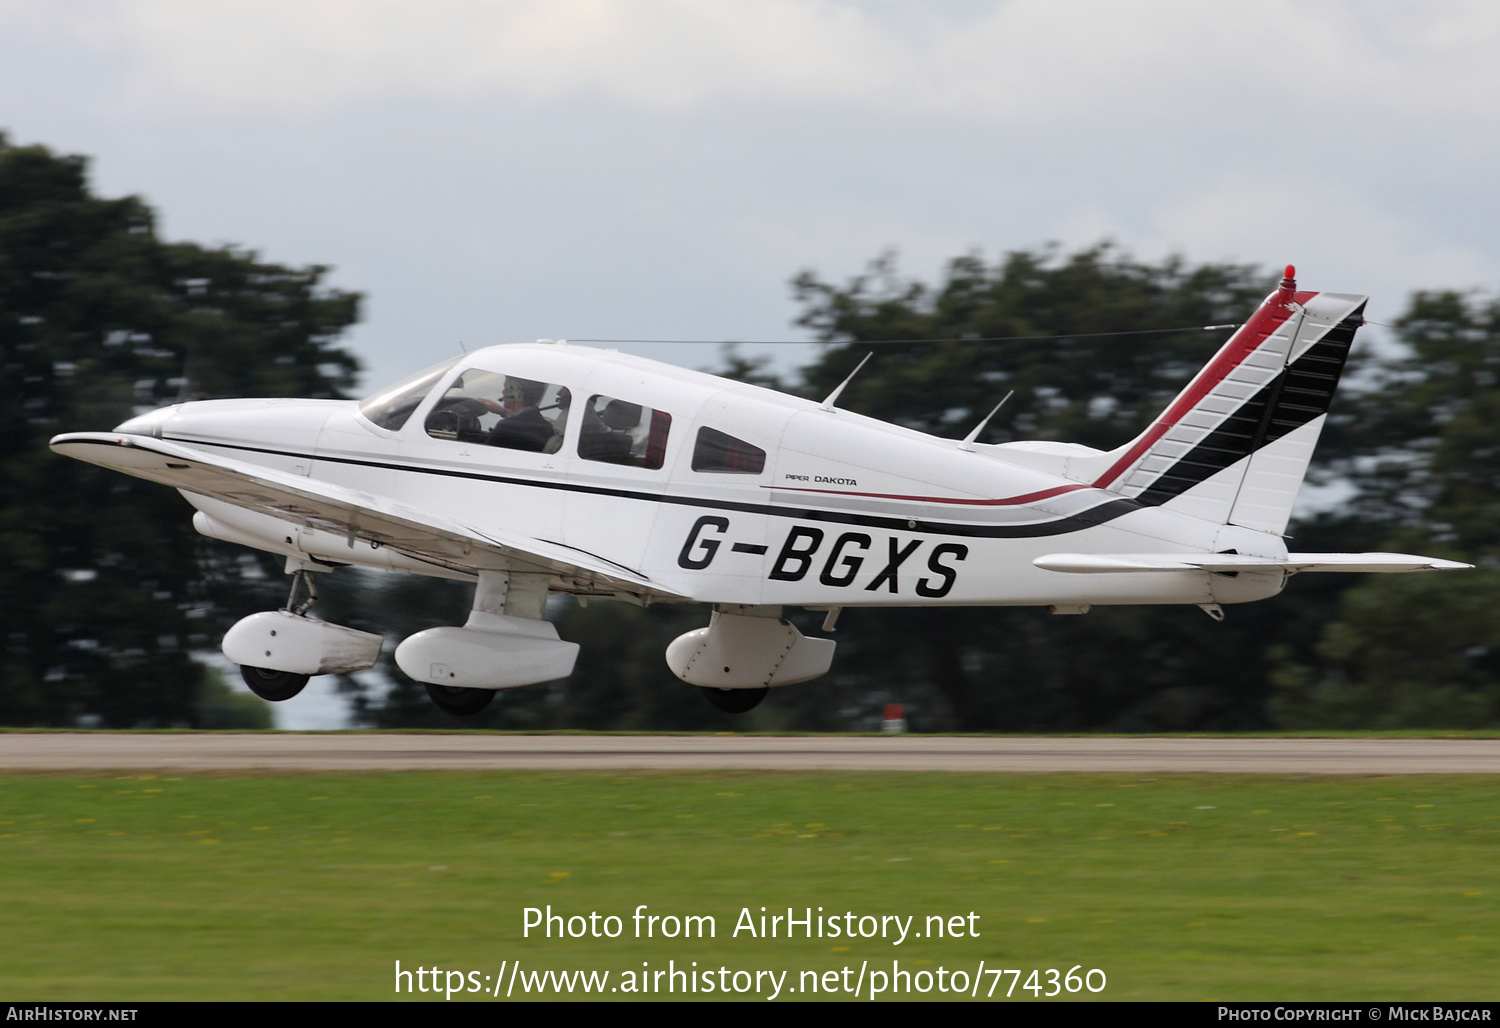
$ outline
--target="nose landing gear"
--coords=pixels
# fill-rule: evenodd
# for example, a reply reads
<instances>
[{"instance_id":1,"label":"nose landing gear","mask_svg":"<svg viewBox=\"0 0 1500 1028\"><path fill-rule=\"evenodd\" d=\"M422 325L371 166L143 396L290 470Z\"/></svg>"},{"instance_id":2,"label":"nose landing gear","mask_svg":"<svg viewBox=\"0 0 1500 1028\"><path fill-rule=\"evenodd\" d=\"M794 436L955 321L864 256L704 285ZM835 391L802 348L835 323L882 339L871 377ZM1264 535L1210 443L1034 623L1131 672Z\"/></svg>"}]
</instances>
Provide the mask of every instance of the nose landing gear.
<instances>
[{"instance_id":1,"label":"nose landing gear","mask_svg":"<svg viewBox=\"0 0 1500 1028\"><path fill-rule=\"evenodd\" d=\"M252 693L264 700L275 702L291 699L300 693L310 679L309 675L245 665L240 666L242 678ZM316 587L309 573L301 569L293 574L290 593L284 609L298 616L303 616L317 598ZM297 599L300 585L305 582L308 594L307 598L298 605Z\"/></svg>"},{"instance_id":2,"label":"nose landing gear","mask_svg":"<svg viewBox=\"0 0 1500 1028\"><path fill-rule=\"evenodd\" d=\"M301 692L309 680L309 675L242 665L240 669L243 680L252 693L264 700L276 702L291 699Z\"/></svg>"},{"instance_id":3,"label":"nose landing gear","mask_svg":"<svg viewBox=\"0 0 1500 1028\"><path fill-rule=\"evenodd\" d=\"M243 680L254 694L268 701L285 701L300 693L312 675L344 673L374 666L383 641L380 636L307 618L306 613L317 597L317 590L307 570L296 570L286 605L280 611L255 613L235 624L226 635L221 648L228 659L240 666ZM299 602L299 593L305 585L307 596Z\"/></svg>"}]
</instances>

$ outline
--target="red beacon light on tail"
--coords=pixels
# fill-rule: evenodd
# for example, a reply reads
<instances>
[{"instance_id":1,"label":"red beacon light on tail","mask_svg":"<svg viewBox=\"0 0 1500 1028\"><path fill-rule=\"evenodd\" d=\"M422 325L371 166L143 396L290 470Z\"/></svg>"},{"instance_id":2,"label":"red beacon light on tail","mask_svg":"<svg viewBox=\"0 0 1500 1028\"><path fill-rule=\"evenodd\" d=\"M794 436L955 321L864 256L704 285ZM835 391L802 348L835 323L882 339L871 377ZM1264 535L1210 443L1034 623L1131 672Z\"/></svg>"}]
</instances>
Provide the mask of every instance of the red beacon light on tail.
<instances>
[{"instance_id":1,"label":"red beacon light on tail","mask_svg":"<svg viewBox=\"0 0 1500 1028\"><path fill-rule=\"evenodd\" d=\"M1279 283L1276 295L1279 301L1285 302L1291 299L1296 292L1295 265L1289 264L1285 266L1284 276Z\"/></svg>"}]
</instances>

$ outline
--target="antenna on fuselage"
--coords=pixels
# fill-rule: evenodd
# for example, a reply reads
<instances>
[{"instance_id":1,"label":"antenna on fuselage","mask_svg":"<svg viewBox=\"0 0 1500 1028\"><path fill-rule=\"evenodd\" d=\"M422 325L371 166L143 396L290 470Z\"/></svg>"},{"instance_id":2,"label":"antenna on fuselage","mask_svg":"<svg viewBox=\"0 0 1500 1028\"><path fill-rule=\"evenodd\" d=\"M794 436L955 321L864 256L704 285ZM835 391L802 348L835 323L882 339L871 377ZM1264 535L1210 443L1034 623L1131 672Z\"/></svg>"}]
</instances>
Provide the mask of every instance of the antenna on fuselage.
<instances>
[{"instance_id":1,"label":"antenna on fuselage","mask_svg":"<svg viewBox=\"0 0 1500 1028\"><path fill-rule=\"evenodd\" d=\"M834 409L834 403L847 386L870 359L874 355L872 350L865 357L843 382L836 387L820 405L820 409L830 411Z\"/></svg>"},{"instance_id":2,"label":"antenna on fuselage","mask_svg":"<svg viewBox=\"0 0 1500 1028\"><path fill-rule=\"evenodd\" d=\"M973 452L974 448L972 444L994 416L1014 394L1013 388L1005 396L987 416L958 444L958 448L965 451Z\"/></svg>"}]
</instances>

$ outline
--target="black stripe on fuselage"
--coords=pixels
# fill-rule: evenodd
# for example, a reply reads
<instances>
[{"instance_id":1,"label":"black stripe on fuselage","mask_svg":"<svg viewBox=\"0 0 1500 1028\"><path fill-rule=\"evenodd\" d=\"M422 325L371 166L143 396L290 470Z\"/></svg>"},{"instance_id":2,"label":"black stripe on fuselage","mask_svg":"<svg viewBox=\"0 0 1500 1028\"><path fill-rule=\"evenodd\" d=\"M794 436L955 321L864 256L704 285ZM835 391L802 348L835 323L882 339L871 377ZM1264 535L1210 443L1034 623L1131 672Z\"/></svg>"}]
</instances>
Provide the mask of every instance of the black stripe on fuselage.
<instances>
[{"instance_id":1,"label":"black stripe on fuselage","mask_svg":"<svg viewBox=\"0 0 1500 1028\"><path fill-rule=\"evenodd\" d=\"M1162 504L1328 411L1358 327L1363 324L1364 303L1326 334L1167 470L1135 499L1145 505Z\"/></svg>"},{"instance_id":2,"label":"black stripe on fuselage","mask_svg":"<svg viewBox=\"0 0 1500 1028\"><path fill-rule=\"evenodd\" d=\"M833 524L846 524L894 531L972 538L1029 538L1061 535L1110 522L1144 506L1135 499L1115 498L1081 512L1046 522L1015 525L961 524L811 508L796 508L739 501L691 497L555 481L537 480L448 468L395 463L374 460L318 455L217 441L168 437L168 441L189 445L209 446L300 459L554 490L720 510L725 510Z\"/></svg>"}]
</instances>

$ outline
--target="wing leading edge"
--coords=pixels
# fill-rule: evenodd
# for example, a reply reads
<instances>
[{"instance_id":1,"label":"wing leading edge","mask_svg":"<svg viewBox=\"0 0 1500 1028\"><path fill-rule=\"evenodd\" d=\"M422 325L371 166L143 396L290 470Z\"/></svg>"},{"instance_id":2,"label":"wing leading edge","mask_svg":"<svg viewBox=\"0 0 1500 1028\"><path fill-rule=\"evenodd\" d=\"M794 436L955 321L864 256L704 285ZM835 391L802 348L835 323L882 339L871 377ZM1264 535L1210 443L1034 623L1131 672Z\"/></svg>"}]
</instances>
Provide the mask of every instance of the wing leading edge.
<instances>
[{"instance_id":1,"label":"wing leading edge","mask_svg":"<svg viewBox=\"0 0 1500 1028\"><path fill-rule=\"evenodd\" d=\"M690 599L653 582L641 573L580 550L545 540L480 530L440 514L387 498L271 469L151 437L112 433L69 433L52 438L50 448L55 452L307 527L383 545L418 560L467 573L489 570L549 572L571 591L612 593L645 601Z\"/></svg>"}]
</instances>

